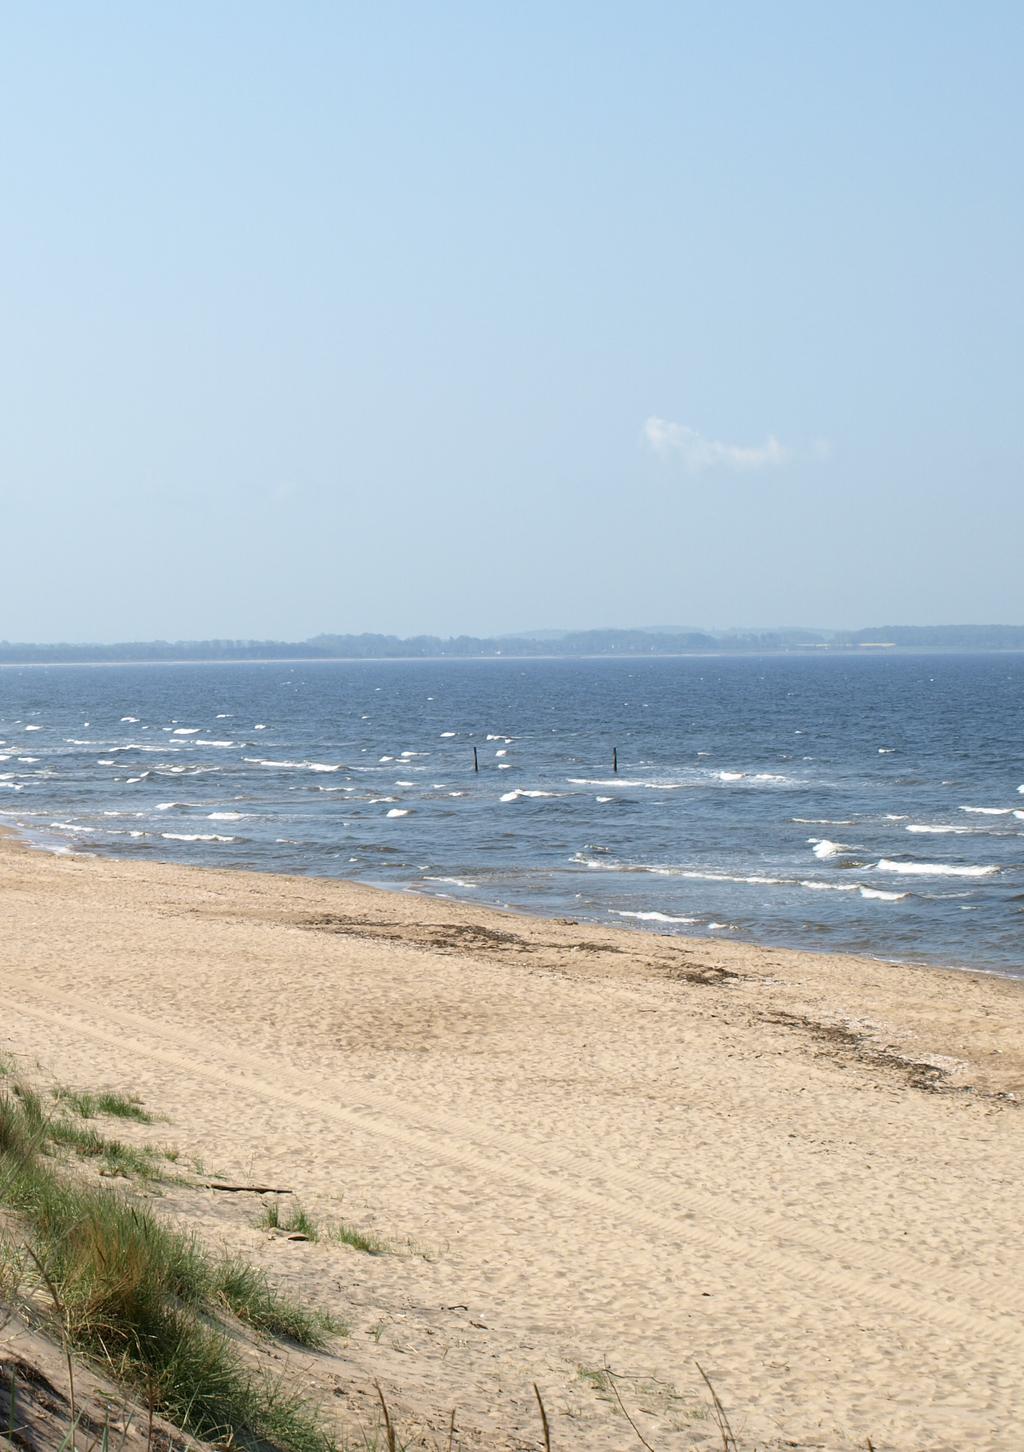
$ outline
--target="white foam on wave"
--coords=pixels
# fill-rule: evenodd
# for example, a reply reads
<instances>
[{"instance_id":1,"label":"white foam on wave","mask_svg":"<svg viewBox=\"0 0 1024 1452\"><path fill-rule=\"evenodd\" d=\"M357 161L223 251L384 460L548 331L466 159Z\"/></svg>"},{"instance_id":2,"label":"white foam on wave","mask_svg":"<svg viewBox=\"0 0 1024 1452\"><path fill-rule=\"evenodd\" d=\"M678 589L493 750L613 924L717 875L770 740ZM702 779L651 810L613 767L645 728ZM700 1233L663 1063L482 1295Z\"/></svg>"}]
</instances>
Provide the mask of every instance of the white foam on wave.
<instances>
[{"instance_id":1,"label":"white foam on wave","mask_svg":"<svg viewBox=\"0 0 1024 1452\"><path fill-rule=\"evenodd\" d=\"M795 824L818 825L834 825L847 826L854 825L854 819L807 819L798 817L794 817L789 820Z\"/></svg>"},{"instance_id":2,"label":"white foam on wave","mask_svg":"<svg viewBox=\"0 0 1024 1452\"><path fill-rule=\"evenodd\" d=\"M98 829L82 825L63 822L51 822L49 825L51 828L76 833L82 832L93 833Z\"/></svg>"},{"instance_id":3,"label":"white foam on wave","mask_svg":"<svg viewBox=\"0 0 1024 1452\"><path fill-rule=\"evenodd\" d=\"M813 839L807 839L812 846L813 855L820 859L826 859L850 850L846 845L826 839Z\"/></svg>"},{"instance_id":4,"label":"white foam on wave","mask_svg":"<svg viewBox=\"0 0 1024 1452\"><path fill-rule=\"evenodd\" d=\"M241 820L249 814L245 814L235 811L215 811L208 814L208 820Z\"/></svg>"},{"instance_id":5,"label":"white foam on wave","mask_svg":"<svg viewBox=\"0 0 1024 1452\"><path fill-rule=\"evenodd\" d=\"M174 729L171 733L177 736L189 736L198 735L202 728L181 728L179 727Z\"/></svg>"},{"instance_id":6,"label":"white foam on wave","mask_svg":"<svg viewBox=\"0 0 1024 1452\"><path fill-rule=\"evenodd\" d=\"M455 877L447 876L431 876L427 875L423 880L449 885L453 885L465 889L475 889L478 884Z\"/></svg>"},{"instance_id":7,"label":"white foam on wave","mask_svg":"<svg viewBox=\"0 0 1024 1452\"><path fill-rule=\"evenodd\" d=\"M502 741L507 745L512 743L513 738L500 734L492 734L488 733L485 738L487 742L498 741Z\"/></svg>"},{"instance_id":8,"label":"white foam on wave","mask_svg":"<svg viewBox=\"0 0 1024 1452\"><path fill-rule=\"evenodd\" d=\"M980 831L984 831L986 829L968 826L937 824L909 824L903 829L909 832L923 834L969 834Z\"/></svg>"},{"instance_id":9,"label":"white foam on wave","mask_svg":"<svg viewBox=\"0 0 1024 1452\"><path fill-rule=\"evenodd\" d=\"M907 897L908 893L887 893L877 889L868 888L859 882L832 882L809 879L775 878L757 874L745 875L652 865L626 865L613 861L595 859L578 852L571 860L578 865L596 870L649 873L655 875L678 877L690 880L741 884L746 885L799 887L809 891L858 892L864 897L895 901ZM720 924L719 927L735 927L730 924Z\"/></svg>"},{"instance_id":10,"label":"white foam on wave","mask_svg":"<svg viewBox=\"0 0 1024 1452\"><path fill-rule=\"evenodd\" d=\"M384 815L388 818L398 818L403 817L409 814L410 809L396 808L392 808Z\"/></svg>"},{"instance_id":11,"label":"white foam on wave","mask_svg":"<svg viewBox=\"0 0 1024 1452\"><path fill-rule=\"evenodd\" d=\"M499 798L500 802L506 803L525 798L549 798L558 795L549 791L518 788L502 794Z\"/></svg>"},{"instance_id":12,"label":"white foam on wave","mask_svg":"<svg viewBox=\"0 0 1024 1452\"><path fill-rule=\"evenodd\" d=\"M167 840L215 842L228 843L236 841L236 837L216 834L183 834L163 832L160 836Z\"/></svg>"},{"instance_id":13,"label":"white foam on wave","mask_svg":"<svg viewBox=\"0 0 1024 1452\"><path fill-rule=\"evenodd\" d=\"M699 922L697 918L682 916L671 916L658 911L644 911L618 910L608 909L612 914L624 918L630 918L643 921L650 921L693 925Z\"/></svg>"},{"instance_id":14,"label":"white foam on wave","mask_svg":"<svg viewBox=\"0 0 1024 1452\"><path fill-rule=\"evenodd\" d=\"M742 780L746 774L742 772L730 771L723 770L715 773L719 780L728 782Z\"/></svg>"},{"instance_id":15,"label":"white foam on wave","mask_svg":"<svg viewBox=\"0 0 1024 1452\"><path fill-rule=\"evenodd\" d=\"M24 729L27 732L35 732L44 729L38 725L31 724L25 726ZM1024 790L1023 786L1020 790Z\"/></svg>"},{"instance_id":16,"label":"white foam on wave","mask_svg":"<svg viewBox=\"0 0 1024 1452\"><path fill-rule=\"evenodd\" d=\"M289 770L308 770L314 773L332 773L347 769L341 764L329 764L306 761L279 760L243 757L243 762L258 765L272 769Z\"/></svg>"},{"instance_id":17,"label":"white foam on wave","mask_svg":"<svg viewBox=\"0 0 1024 1452\"><path fill-rule=\"evenodd\" d=\"M195 744L209 747L226 748L234 746L236 743L232 740L225 740L202 738L197 738Z\"/></svg>"},{"instance_id":18,"label":"white foam on wave","mask_svg":"<svg viewBox=\"0 0 1024 1452\"><path fill-rule=\"evenodd\" d=\"M98 765L106 767L112 767L116 765L116 763L111 757L106 759L98 759L96 763Z\"/></svg>"},{"instance_id":19,"label":"white foam on wave","mask_svg":"<svg viewBox=\"0 0 1024 1452\"><path fill-rule=\"evenodd\" d=\"M440 736L442 739L447 738L451 738L456 737L457 733L453 731L445 731L440 733Z\"/></svg>"},{"instance_id":20,"label":"white foam on wave","mask_svg":"<svg viewBox=\"0 0 1024 1452\"><path fill-rule=\"evenodd\" d=\"M140 718L128 715L120 717L120 722L124 723L137 724Z\"/></svg>"},{"instance_id":21,"label":"white foam on wave","mask_svg":"<svg viewBox=\"0 0 1024 1452\"><path fill-rule=\"evenodd\" d=\"M616 776L612 778L599 779L567 778L568 784L609 787L641 788L653 790L674 790L681 789L686 784L682 782L659 782L637 779L629 779Z\"/></svg>"},{"instance_id":22,"label":"white foam on wave","mask_svg":"<svg viewBox=\"0 0 1024 1452\"><path fill-rule=\"evenodd\" d=\"M1001 870L995 865L969 865L935 864L912 862L899 862L887 859L880 859L875 870L905 875L951 876L966 877L985 877L995 875Z\"/></svg>"},{"instance_id":23,"label":"white foam on wave","mask_svg":"<svg viewBox=\"0 0 1024 1452\"><path fill-rule=\"evenodd\" d=\"M1000 815L1008 815L1014 810L1010 808L981 807L973 806L960 806L959 810L966 813L997 816Z\"/></svg>"},{"instance_id":24,"label":"white foam on wave","mask_svg":"<svg viewBox=\"0 0 1024 1452\"><path fill-rule=\"evenodd\" d=\"M396 780L395 785L402 788L410 788L415 786L416 782L405 780Z\"/></svg>"},{"instance_id":25,"label":"white foam on wave","mask_svg":"<svg viewBox=\"0 0 1024 1452\"><path fill-rule=\"evenodd\" d=\"M599 803L608 803L614 801L615 798L608 796L601 796L599 795L595 797L595 801Z\"/></svg>"}]
</instances>

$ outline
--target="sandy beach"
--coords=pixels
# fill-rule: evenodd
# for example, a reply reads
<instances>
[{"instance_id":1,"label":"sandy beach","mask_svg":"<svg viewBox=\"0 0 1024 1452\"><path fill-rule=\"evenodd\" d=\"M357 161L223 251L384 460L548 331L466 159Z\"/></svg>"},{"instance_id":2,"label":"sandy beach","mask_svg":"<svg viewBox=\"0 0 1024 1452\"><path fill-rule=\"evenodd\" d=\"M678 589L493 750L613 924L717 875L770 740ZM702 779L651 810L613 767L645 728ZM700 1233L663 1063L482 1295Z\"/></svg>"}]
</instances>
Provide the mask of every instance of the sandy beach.
<instances>
[{"instance_id":1,"label":"sandy beach","mask_svg":"<svg viewBox=\"0 0 1024 1452\"><path fill-rule=\"evenodd\" d=\"M540 1447L533 1382L542 1389L556 1449L639 1448L618 1397L652 1448L721 1447L698 1362L726 1405L741 1448L877 1449L881 1452L1008 1452L1019 1447L1024 1381L1019 1173L1024 1093L1024 992L1020 983L988 976L534 919L331 881L41 854L6 836L0 844L2 1048L33 1073L77 1085L132 1090L165 1119L158 1137L203 1160L207 1174L290 1188L312 1215L362 1226L394 1247L386 1256L270 1236L254 1224L259 1198L177 1186L163 1193L164 1206L210 1238L240 1245L285 1284L343 1316L351 1331L330 1354L297 1357L296 1372L348 1430L372 1424L378 1379L409 1437L444 1447L454 1407L457 1447Z\"/></svg>"}]
</instances>

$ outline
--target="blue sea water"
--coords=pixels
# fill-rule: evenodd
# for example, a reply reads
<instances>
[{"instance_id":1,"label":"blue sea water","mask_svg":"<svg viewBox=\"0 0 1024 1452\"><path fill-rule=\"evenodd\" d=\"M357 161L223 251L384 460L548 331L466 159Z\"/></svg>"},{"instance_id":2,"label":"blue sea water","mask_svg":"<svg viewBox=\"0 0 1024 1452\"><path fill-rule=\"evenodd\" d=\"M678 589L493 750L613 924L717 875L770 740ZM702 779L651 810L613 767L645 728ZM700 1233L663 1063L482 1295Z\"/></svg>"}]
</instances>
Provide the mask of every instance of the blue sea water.
<instances>
[{"instance_id":1,"label":"blue sea water","mask_svg":"<svg viewBox=\"0 0 1024 1452\"><path fill-rule=\"evenodd\" d=\"M1024 762L1019 733L1024 709L1024 655L917 656L873 655L561 660L418 661L8 668L0 669L0 821L50 849L348 878L536 912L652 929L997 970L1024 977Z\"/></svg>"}]
</instances>

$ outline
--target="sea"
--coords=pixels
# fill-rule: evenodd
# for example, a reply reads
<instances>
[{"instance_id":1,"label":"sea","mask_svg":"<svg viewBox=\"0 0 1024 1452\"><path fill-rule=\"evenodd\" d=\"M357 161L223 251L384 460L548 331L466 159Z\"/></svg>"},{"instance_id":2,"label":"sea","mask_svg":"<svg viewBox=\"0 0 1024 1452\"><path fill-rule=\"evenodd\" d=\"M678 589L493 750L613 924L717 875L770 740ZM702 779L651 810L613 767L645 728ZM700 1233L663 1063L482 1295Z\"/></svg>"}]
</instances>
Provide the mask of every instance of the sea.
<instances>
[{"instance_id":1,"label":"sea","mask_svg":"<svg viewBox=\"0 0 1024 1452\"><path fill-rule=\"evenodd\" d=\"M0 668L0 821L43 850L349 879L389 889L684 936L694 935L1024 975L1024 654L924 655L877 653L756 656L83 665Z\"/></svg>"}]
</instances>

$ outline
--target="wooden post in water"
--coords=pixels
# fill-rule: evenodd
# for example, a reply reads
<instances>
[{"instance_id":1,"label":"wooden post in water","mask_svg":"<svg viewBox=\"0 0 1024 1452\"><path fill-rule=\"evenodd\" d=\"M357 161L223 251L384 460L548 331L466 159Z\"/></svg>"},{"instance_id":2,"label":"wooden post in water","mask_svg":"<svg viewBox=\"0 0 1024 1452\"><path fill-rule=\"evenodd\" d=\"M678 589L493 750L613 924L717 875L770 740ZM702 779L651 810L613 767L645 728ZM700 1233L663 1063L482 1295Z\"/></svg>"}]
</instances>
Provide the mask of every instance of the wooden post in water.
<instances>
[{"instance_id":1,"label":"wooden post in water","mask_svg":"<svg viewBox=\"0 0 1024 1452\"><path fill-rule=\"evenodd\" d=\"M617 774L618 770L617 753L617 747L613 747L613 760L612 762L613 772Z\"/></svg>"},{"instance_id":2,"label":"wooden post in water","mask_svg":"<svg viewBox=\"0 0 1024 1452\"><path fill-rule=\"evenodd\" d=\"M473 766L474 772L478 772L479 770L477 746L473 746Z\"/></svg>"}]
</instances>

